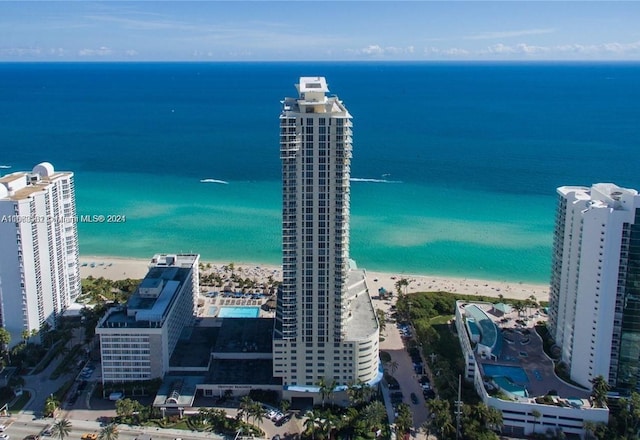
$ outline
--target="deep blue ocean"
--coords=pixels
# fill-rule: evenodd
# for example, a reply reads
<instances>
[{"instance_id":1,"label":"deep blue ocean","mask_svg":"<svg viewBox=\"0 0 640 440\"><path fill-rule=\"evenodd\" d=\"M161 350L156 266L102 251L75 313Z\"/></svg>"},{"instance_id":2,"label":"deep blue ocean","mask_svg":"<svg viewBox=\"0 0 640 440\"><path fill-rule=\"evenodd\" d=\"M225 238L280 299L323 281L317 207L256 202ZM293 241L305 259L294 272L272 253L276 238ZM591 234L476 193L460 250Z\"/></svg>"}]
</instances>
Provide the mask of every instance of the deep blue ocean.
<instances>
[{"instance_id":1,"label":"deep blue ocean","mask_svg":"<svg viewBox=\"0 0 640 440\"><path fill-rule=\"evenodd\" d=\"M79 224L81 255L148 257L157 252L195 251L210 260L280 264L280 169L278 132L280 99L297 94L294 85L300 76L326 76L330 89L342 99L354 118L354 153L352 164L351 256L364 268L407 273L424 273L546 283L549 277L556 186L609 182L640 189L640 64L328 63L0 63L0 166L0 173L29 169L42 160L52 162L56 169L75 171L78 214L127 216L125 224ZM203 178L229 183L202 183Z\"/></svg>"}]
</instances>

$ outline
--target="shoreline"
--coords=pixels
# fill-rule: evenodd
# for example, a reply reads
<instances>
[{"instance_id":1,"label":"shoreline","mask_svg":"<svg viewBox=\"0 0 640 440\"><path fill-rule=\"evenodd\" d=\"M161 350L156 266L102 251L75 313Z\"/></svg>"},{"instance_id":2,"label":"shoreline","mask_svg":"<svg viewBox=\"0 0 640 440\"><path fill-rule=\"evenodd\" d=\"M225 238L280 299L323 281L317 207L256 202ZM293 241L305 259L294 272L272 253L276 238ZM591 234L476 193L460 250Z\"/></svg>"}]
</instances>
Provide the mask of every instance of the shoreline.
<instances>
[{"instance_id":1,"label":"shoreline","mask_svg":"<svg viewBox=\"0 0 640 440\"><path fill-rule=\"evenodd\" d=\"M379 288L384 288L395 293L395 283L402 278L406 279L410 282L406 289L407 293L413 293L423 291L440 291L497 298L501 295L506 299L516 299L523 300L533 296L539 301L549 301L549 285L532 283L486 280L474 278L452 277L423 274L416 274L412 275L395 272L367 271L365 267L367 283L372 297L377 296ZM102 277L114 280L130 278L135 279L143 278L147 272L150 259L104 256L89 256L81 255L79 258L81 279L90 276L95 278ZM244 262L233 262L236 273L244 278L255 279L260 282L271 277L277 281L282 281L282 271L280 266L267 264ZM203 272L224 274L229 272L225 269L230 262L201 260L200 263L210 267Z\"/></svg>"}]
</instances>

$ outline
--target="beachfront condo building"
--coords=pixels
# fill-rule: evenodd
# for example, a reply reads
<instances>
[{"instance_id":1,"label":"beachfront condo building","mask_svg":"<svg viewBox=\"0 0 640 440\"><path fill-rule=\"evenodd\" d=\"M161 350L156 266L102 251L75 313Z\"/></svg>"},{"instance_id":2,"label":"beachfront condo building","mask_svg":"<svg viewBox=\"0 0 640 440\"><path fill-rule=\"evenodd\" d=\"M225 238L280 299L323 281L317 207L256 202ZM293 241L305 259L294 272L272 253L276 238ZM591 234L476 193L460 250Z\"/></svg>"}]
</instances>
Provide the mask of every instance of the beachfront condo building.
<instances>
[{"instance_id":1,"label":"beachfront condo building","mask_svg":"<svg viewBox=\"0 0 640 440\"><path fill-rule=\"evenodd\" d=\"M571 379L581 385L590 388L592 379L601 375L615 388L638 388L640 384L640 278L640 197L636 190L623 188L610 183L598 183L589 188L568 186L558 188L558 197L553 248L549 314L549 328L556 343L561 349L561 358L568 368Z\"/></svg>"},{"instance_id":2,"label":"beachfront condo building","mask_svg":"<svg viewBox=\"0 0 640 440\"><path fill-rule=\"evenodd\" d=\"M309 398L312 394L317 401L320 392L328 389L339 390L350 384L363 383L375 384L381 378L378 354L379 327L366 284L364 271L358 270L349 258L350 190L350 165L352 154L352 118L342 101L335 96L330 96L325 77L301 77L297 85L298 97L284 99L280 116L280 155L282 163L282 219L283 281L278 297L273 344L273 376L283 379L283 397L293 400Z\"/></svg>"},{"instance_id":3,"label":"beachfront condo building","mask_svg":"<svg viewBox=\"0 0 640 440\"><path fill-rule=\"evenodd\" d=\"M97 325L96 332L100 340L102 379L103 383L126 382L148 380L162 378L169 369L169 361L184 328L193 326L199 286L199 254L158 254L153 257L150 263L148 273L125 305L110 308Z\"/></svg>"},{"instance_id":4,"label":"beachfront condo building","mask_svg":"<svg viewBox=\"0 0 640 440\"><path fill-rule=\"evenodd\" d=\"M55 171L53 165L45 162L37 165L30 172L16 172L0 177L0 278L0 326L8 330L11 336L10 346L14 346L27 337L33 342L39 341L34 336L46 322L51 328L55 327L57 317L81 293L78 258L78 243L73 173Z\"/></svg>"}]
</instances>

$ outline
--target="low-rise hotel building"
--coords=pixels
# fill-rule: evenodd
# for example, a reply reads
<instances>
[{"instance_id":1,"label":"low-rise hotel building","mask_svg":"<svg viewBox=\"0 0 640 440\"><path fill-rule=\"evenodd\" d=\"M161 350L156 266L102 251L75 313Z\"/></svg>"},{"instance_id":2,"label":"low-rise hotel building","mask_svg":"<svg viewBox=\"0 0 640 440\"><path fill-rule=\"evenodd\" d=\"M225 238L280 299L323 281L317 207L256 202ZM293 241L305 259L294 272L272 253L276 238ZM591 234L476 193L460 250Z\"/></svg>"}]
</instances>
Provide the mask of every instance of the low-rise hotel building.
<instances>
[{"instance_id":1,"label":"low-rise hotel building","mask_svg":"<svg viewBox=\"0 0 640 440\"><path fill-rule=\"evenodd\" d=\"M77 228L73 173L56 171L50 163L44 162L37 165L29 172L16 172L0 177L0 278L0 325L11 333L10 347L20 343L25 332L31 334L38 331L46 321L53 328L56 324L56 319L80 293Z\"/></svg>"},{"instance_id":2,"label":"low-rise hotel building","mask_svg":"<svg viewBox=\"0 0 640 440\"><path fill-rule=\"evenodd\" d=\"M161 254L153 257L147 274L135 292L125 305L111 308L99 322L96 331L100 341L102 376L103 383L149 380L163 377L169 369L171 355L174 351L184 328L192 326L195 318L195 308L199 285L199 254Z\"/></svg>"}]
</instances>

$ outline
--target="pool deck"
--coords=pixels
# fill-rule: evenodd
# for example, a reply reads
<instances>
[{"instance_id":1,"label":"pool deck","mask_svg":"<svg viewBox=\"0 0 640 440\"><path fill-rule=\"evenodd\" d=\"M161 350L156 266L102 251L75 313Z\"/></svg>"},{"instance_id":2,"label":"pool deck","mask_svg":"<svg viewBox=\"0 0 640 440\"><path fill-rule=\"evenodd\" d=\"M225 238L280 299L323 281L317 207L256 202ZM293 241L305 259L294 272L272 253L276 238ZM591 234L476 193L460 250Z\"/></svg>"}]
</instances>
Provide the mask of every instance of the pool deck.
<instances>
[{"instance_id":1,"label":"pool deck","mask_svg":"<svg viewBox=\"0 0 640 440\"><path fill-rule=\"evenodd\" d=\"M486 313L497 326L504 339L500 356L496 361L485 359L477 358L479 365L505 365L521 367L525 372L529 381L527 387L530 397L542 396L553 390L557 391L558 395L563 398L574 397L583 399L587 401L590 393L586 390L576 387L561 380L555 375L553 361L544 353L542 340L533 326L537 322L546 320L546 317L532 310L532 318L526 320L526 325L523 326L515 322L526 317L519 317L516 311L499 316L487 308Z\"/></svg>"},{"instance_id":2,"label":"pool deck","mask_svg":"<svg viewBox=\"0 0 640 440\"><path fill-rule=\"evenodd\" d=\"M227 297L225 297L223 291L215 297L211 297L206 294L201 294L199 298L198 317L206 318L207 317L217 317L222 307L258 307L260 310L259 317L264 318L271 318L275 316L275 312L262 309L262 306L269 301L269 296L264 296L259 299Z\"/></svg>"}]
</instances>

